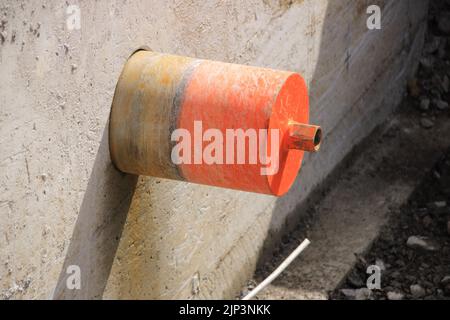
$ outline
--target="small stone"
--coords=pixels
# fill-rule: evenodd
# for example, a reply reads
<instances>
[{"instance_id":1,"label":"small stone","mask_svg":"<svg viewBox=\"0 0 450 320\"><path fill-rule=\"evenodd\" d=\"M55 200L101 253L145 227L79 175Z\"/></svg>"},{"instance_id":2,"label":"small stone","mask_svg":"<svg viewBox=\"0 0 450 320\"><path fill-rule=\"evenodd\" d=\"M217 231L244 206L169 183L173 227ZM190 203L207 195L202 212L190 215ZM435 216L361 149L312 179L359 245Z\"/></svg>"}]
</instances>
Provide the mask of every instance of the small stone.
<instances>
[{"instance_id":1,"label":"small stone","mask_svg":"<svg viewBox=\"0 0 450 320\"><path fill-rule=\"evenodd\" d=\"M257 284L255 280L252 279L248 281L247 284L246 289L250 290L250 291L254 289L255 287L256 289Z\"/></svg>"},{"instance_id":2,"label":"small stone","mask_svg":"<svg viewBox=\"0 0 450 320\"><path fill-rule=\"evenodd\" d=\"M340 291L345 297L350 298L355 298L356 294L356 290L354 289L341 289Z\"/></svg>"},{"instance_id":3,"label":"small stone","mask_svg":"<svg viewBox=\"0 0 450 320\"><path fill-rule=\"evenodd\" d=\"M441 176L439 172L435 170L433 171L433 175L436 179L440 180L441 178Z\"/></svg>"},{"instance_id":4,"label":"small stone","mask_svg":"<svg viewBox=\"0 0 450 320\"><path fill-rule=\"evenodd\" d=\"M426 129L430 129L434 127L434 122L431 120L427 118L422 118L420 122L421 126Z\"/></svg>"},{"instance_id":5,"label":"small stone","mask_svg":"<svg viewBox=\"0 0 450 320\"><path fill-rule=\"evenodd\" d=\"M404 294L397 292L392 291L387 293L387 299L390 300L403 300L404 298Z\"/></svg>"},{"instance_id":6,"label":"small stone","mask_svg":"<svg viewBox=\"0 0 450 320\"><path fill-rule=\"evenodd\" d=\"M436 201L432 204L434 204L435 208L440 209L447 207L447 205L446 201Z\"/></svg>"},{"instance_id":7,"label":"small stone","mask_svg":"<svg viewBox=\"0 0 450 320\"><path fill-rule=\"evenodd\" d=\"M407 246L412 249L418 249L426 251L436 251L437 249L434 245L429 242L426 238L414 236L412 236L408 238L407 242Z\"/></svg>"},{"instance_id":8,"label":"small stone","mask_svg":"<svg viewBox=\"0 0 450 320\"><path fill-rule=\"evenodd\" d=\"M447 110L449 108L449 104L446 102L442 100L436 100L434 103L437 109L441 110L442 111Z\"/></svg>"},{"instance_id":9,"label":"small stone","mask_svg":"<svg viewBox=\"0 0 450 320\"><path fill-rule=\"evenodd\" d=\"M450 35L450 12L443 12L437 19L437 24L440 31L445 34Z\"/></svg>"},{"instance_id":10,"label":"small stone","mask_svg":"<svg viewBox=\"0 0 450 320\"><path fill-rule=\"evenodd\" d=\"M444 285L449 285L450 283L450 275L447 276L446 276L441 280L441 284Z\"/></svg>"},{"instance_id":11,"label":"small stone","mask_svg":"<svg viewBox=\"0 0 450 320\"><path fill-rule=\"evenodd\" d=\"M372 291L367 288L363 288L359 289L341 289L340 292L345 296L350 299L357 300L367 300L371 297Z\"/></svg>"},{"instance_id":12,"label":"small stone","mask_svg":"<svg viewBox=\"0 0 450 320\"><path fill-rule=\"evenodd\" d=\"M78 67L76 64L72 64L71 67L71 71L72 73L76 71Z\"/></svg>"},{"instance_id":13,"label":"small stone","mask_svg":"<svg viewBox=\"0 0 450 320\"><path fill-rule=\"evenodd\" d=\"M425 270L429 268L430 266L424 262L420 265L424 270L425 268Z\"/></svg>"},{"instance_id":14,"label":"small stone","mask_svg":"<svg viewBox=\"0 0 450 320\"><path fill-rule=\"evenodd\" d=\"M357 289L357 294L356 292L355 300L367 300L371 297L372 293L370 289L366 288L360 288L362 289Z\"/></svg>"},{"instance_id":15,"label":"small stone","mask_svg":"<svg viewBox=\"0 0 450 320\"><path fill-rule=\"evenodd\" d=\"M428 212L436 215L445 214L450 209L445 206L436 206L435 202L430 202L432 203L427 204ZM439 203L438 201L437 203Z\"/></svg>"},{"instance_id":16,"label":"small stone","mask_svg":"<svg viewBox=\"0 0 450 320\"><path fill-rule=\"evenodd\" d=\"M413 297L416 298L420 298L425 296L426 294L426 292L424 288L417 284L410 286L410 291Z\"/></svg>"},{"instance_id":17,"label":"small stone","mask_svg":"<svg viewBox=\"0 0 450 320\"><path fill-rule=\"evenodd\" d=\"M422 100L421 98L420 105L420 110L424 111L428 111L430 106L430 100L427 98L423 98Z\"/></svg>"},{"instance_id":18,"label":"small stone","mask_svg":"<svg viewBox=\"0 0 450 320\"><path fill-rule=\"evenodd\" d=\"M432 57L424 57L420 59L420 65L426 70L431 71L432 67L433 69L434 61Z\"/></svg>"}]
</instances>

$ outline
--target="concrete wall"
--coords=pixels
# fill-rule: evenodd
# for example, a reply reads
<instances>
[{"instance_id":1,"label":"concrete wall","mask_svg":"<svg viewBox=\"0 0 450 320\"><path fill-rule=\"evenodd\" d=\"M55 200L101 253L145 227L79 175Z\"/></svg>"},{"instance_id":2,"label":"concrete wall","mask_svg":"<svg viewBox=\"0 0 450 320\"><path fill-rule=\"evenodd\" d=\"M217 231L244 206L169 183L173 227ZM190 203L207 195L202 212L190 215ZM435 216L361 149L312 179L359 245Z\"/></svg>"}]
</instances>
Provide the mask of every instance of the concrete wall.
<instances>
[{"instance_id":1,"label":"concrete wall","mask_svg":"<svg viewBox=\"0 0 450 320\"><path fill-rule=\"evenodd\" d=\"M398 103L422 46L428 1L403 0L369 1L364 0L242 1L52 1L10 1L1 1L0 82L0 298L233 298L245 280L251 276L263 247L270 247L288 221L295 222L303 213L297 207L356 144L374 128ZM312 120L324 128L326 137L320 153L306 158L302 170L292 191L282 199L266 196L150 178L127 176L116 171L109 160L107 126L114 87L124 63L133 50L144 45L157 51L217 60L297 71L304 75L311 91ZM376 3L382 7L382 30L369 31L366 26L366 6ZM66 286L68 265L81 266L82 290L68 290ZM78 4L81 15L81 29L67 29L67 4Z\"/></svg>"}]
</instances>

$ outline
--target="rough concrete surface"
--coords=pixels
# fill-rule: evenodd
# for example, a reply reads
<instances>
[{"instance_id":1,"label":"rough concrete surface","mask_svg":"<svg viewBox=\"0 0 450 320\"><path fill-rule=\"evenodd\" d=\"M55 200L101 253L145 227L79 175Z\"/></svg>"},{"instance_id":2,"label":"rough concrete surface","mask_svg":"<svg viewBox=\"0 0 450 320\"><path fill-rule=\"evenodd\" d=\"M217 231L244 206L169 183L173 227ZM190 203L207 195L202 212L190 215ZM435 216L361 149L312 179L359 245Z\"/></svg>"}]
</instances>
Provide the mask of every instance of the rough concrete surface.
<instances>
[{"instance_id":1,"label":"rough concrete surface","mask_svg":"<svg viewBox=\"0 0 450 320\"><path fill-rule=\"evenodd\" d=\"M232 298L252 274L264 248L270 248L277 240L286 223L292 224L304 213L295 209L354 146L388 115L399 102L422 45L428 1L401 0L371 1L329 0L277 1L67 1L10 1L1 2L0 82L0 298ZM311 94L312 121L322 126L327 135L320 153L306 158L301 172L291 192L282 199L152 178L127 176L116 171L109 160L107 127L109 111L116 82L126 59L134 50L145 45L157 51L223 61L298 71L306 77ZM367 30L365 8L374 2L382 7L382 30ZM71 265L81 266L82 283L81 290L68 290L66 269ZM66 24L68 5L79 5L81 28L69 31Z\"/></svg>"}]
</instances>

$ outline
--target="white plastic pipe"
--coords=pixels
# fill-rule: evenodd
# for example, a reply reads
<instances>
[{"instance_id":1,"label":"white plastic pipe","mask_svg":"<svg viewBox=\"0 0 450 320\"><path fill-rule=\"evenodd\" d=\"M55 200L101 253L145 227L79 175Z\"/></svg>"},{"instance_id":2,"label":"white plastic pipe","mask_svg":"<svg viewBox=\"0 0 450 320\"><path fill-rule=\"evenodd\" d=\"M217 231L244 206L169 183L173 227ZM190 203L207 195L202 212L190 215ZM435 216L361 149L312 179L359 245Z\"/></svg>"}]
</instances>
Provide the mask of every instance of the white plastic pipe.
<instances>
[{"instance_id":1,"label":"white plastic pipe","mask_svg":"<svg viewBox=\"0 0 450 320\"><path fill-rule=\"evenodd\" d=\"M305 239L288 257L284 260L278 268L274 271L263 281L254 289L241 300L249 300L253 298L262 290L280 275L297 257L310 243L309 239Z\"/></svg>"}]
</instances>

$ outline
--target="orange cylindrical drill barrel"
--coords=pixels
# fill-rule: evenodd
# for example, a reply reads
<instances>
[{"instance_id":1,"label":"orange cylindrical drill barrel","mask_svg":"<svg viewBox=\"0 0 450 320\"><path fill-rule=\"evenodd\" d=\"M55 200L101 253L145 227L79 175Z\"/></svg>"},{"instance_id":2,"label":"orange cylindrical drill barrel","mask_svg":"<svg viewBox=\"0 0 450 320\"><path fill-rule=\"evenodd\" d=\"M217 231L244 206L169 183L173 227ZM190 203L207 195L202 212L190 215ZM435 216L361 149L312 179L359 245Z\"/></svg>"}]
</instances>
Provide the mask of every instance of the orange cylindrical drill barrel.
<instances>
[{"instance_id":1,"label":"orange cylindrical drill barrel","mask_svg":"<svg viewBox=\"0 0 450 320\"><path fill-rule=\"evenodd\" d=\"M295 180L301 165L304 151L317 151L321 141L321 131L319 127L309 125L309 112L307 88L304 79L297 73L175 56L146 51L138 51L130 57L118 81L112 107L110 122L110 150L113 163L122 171L133 174L153 176L279 196L287 192ZM174 133L187 133L191 141L174 140ZM174 152L182 143L187 146L181 153ZM205 154L209 154L213 160L204 159ZM178 161L185 158L193 159L187 162ZM238 154L243 146L245 154ZM210 153L213 144L217 147ZM244 140L240 145L239 138ZM174 154L178 155L174 162Z\"/></svg>"}]
</instances>

